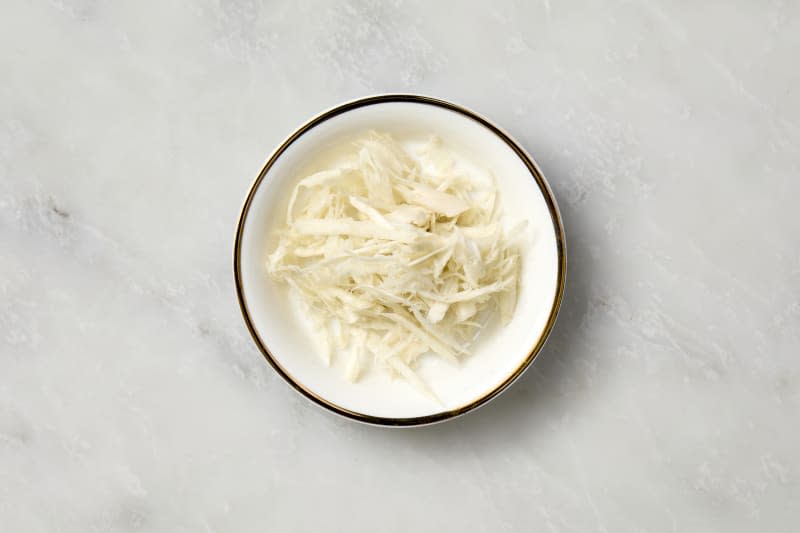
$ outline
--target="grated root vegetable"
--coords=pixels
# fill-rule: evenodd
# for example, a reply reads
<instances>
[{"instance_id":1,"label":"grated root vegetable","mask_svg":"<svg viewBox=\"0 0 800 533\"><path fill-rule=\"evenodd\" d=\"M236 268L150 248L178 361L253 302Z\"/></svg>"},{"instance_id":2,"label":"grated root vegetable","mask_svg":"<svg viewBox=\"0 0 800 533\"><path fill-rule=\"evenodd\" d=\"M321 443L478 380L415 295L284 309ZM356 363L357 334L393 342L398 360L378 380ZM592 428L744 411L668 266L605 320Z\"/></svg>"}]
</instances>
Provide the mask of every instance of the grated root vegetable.
<instances>
[{"instance_id":1,"label":"grated root vegetable","mask_svg":"<svg viewBox=\"0 0 800 533\"><path fill-rule=\"evenodd\" d=\"M430 352L457 364L493 311L497 310L504 325L511 320L516 303L520 262L519 251L505 235L500 224L495 183L478 180L457 168L453 158L435 138L415 157L389 136L373 132L357 143L347 166L320 171L301 180L292 192L278 243L265 264L271 278L288 284L306 306L319 335L322 362L329 365L333 353L347 353L345 377L355 383L371 359L375 365L404 378L427 396L436 397L414 371L418 358Z\"/></svg>"}]
</instances>

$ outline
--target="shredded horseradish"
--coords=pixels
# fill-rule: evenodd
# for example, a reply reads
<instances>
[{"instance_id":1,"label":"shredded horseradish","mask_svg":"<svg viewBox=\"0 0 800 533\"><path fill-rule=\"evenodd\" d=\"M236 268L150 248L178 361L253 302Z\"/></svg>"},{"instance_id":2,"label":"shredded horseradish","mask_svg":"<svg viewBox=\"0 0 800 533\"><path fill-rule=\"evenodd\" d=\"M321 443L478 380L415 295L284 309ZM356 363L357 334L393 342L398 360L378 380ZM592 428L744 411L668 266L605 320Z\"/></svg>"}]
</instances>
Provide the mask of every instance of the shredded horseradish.
<instances>
[{"instance_id":1,"label":"shredded horseradish","mask_svg":"<svg viewBox=\"0 0 800 533\"><path fill-rule=\"evenodd\" d=\"M491 180L480 180L459 168L453 157L435 137L417 154L411 154L388 136L372 132L356 144L349 163L302 178L291 194L279 243L266 262L269 276L288 285L301 297L319 334L323 361L329 365L333 352L347 355L346 378L355 382L366 365L372 363L404 377L424 392L436 398L414 371L418 357L430 351L456 364L464 355L493 310L497 309L504 325L511 319L516 302L520 258L517 249L505 235L499 219L496 188Z\"/></svg>"}]
</instances>

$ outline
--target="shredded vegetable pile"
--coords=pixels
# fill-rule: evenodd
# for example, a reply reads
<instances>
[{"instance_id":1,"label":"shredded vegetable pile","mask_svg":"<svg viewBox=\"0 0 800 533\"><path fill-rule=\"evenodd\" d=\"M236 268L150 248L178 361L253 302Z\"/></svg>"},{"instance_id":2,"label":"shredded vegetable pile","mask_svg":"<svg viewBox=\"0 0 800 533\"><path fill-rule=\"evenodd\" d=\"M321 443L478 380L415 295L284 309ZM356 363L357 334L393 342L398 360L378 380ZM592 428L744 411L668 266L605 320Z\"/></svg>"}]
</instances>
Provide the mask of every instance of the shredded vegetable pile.
<instances>
[{"instance_id":1,"label":"shredded vegetable pile","mask_svg":"<svg viewBox=\"0 0 800 533\"><path fill-rule=\"evenodd\" d=\"M431 352L454 363L467 354L469 346L495 309L505 325L511 318L516 304L520 260L518 250L504 234L497 204L497 191L491 179L480 180L463 171L436 137L413 156L389 136L373 132L354 145L352 157L342 167L320 171L302 179L292 192L276 249L268 256L267 273L274 279L288 284L301 298L319 334L323 362L330 364L332 355L347 357L345 376L355 382L368 364L375 364L407 379L421 391L436 397L414 371L419 356Z\"/></svg>"}]
</instances>

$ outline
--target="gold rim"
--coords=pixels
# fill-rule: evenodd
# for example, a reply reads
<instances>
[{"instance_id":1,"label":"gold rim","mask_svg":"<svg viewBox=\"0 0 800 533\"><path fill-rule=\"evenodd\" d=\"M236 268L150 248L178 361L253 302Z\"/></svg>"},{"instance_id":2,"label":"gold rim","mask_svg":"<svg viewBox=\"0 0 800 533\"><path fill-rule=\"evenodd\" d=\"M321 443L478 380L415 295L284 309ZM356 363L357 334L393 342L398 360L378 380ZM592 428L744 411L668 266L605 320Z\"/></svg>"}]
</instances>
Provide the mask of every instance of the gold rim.
<instances>
[{"instance_id":1,"label":"gold rim","mask_svg":"<svg viewBox=\"0 0 800 533\"><path fill-rule=\"evenodd\" d=\"M452 103L431 97L409 94L388 94L367 97L344 103L320 114L305 123L280 144L267 161L250 188L239 217L234 248L234 279L240 308L247 327L254 341L267 361L279 375L300 393L315 403L336 414L364 423L385 426L418 426L431 424L454 418L477 408L495 398L521 376L538 355L553 327L562 301L565 286L566 266L566 253L564 229L556 202L548 184L532 158L505 132L485 118L467 109ZM504 141L525 164L541 191L547 204L556 233L558 264L557 289L547 323L537 342L523 361L502 383L469 404L452 410L425 416L405 418L378 417L348 410L325 399L305 387L286 372L273 356L265 343L258 334L251 319L241 281L240 260L243 229L255 192L275 162L289 146L309 130L325 121L351 110L362 107L391 102L408 102L434 106L460 114L484 126Z\"/></svg>"}]
</instances>

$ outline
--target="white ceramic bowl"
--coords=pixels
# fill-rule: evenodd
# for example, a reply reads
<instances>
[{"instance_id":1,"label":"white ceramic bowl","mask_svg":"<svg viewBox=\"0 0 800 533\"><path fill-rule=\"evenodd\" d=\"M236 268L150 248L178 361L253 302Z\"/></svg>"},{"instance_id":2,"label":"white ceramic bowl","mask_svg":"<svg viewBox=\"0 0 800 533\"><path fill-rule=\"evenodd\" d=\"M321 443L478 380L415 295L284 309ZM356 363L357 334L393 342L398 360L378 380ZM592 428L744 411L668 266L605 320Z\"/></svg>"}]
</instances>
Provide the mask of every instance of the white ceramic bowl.
<instances>
[{"instance_id":1,"label":"white ceramic bowl","mask_svg":"<svg viewBox=\"0 0 800 533\"><path fill-rule=\"evenodd\" d=\"M535 359L554 323L564 289L566 264L564 234L556 203L548 186L533 160L506 134L484 118L449 102L416 95L377 95L342 104L310 120L291 135L273 153L254 182L244 204L237 229L234 254L234 274L241 310L254 340L271 366L299 392L330 411L363 422L392 426L424 425L452 418L484 404L508 387ZM493 324L486 328L458 368L434 355L421 357L417 372L442 400L440 404L417 392L408 382L377 372L370 372L355 384L347 382L337 362L326 368L317 354L309 323L291 305L286 288L267 278L264 259L275 245L274 230L285 212L288 194L299 179L328 165L338 150L371 130L390 133L401 142L414 143L436 135L464 161L495 173L506 228L523 219L528 221L523 252L519 297L513 321L505 327Z\"/></svg>"}]
</instances>

